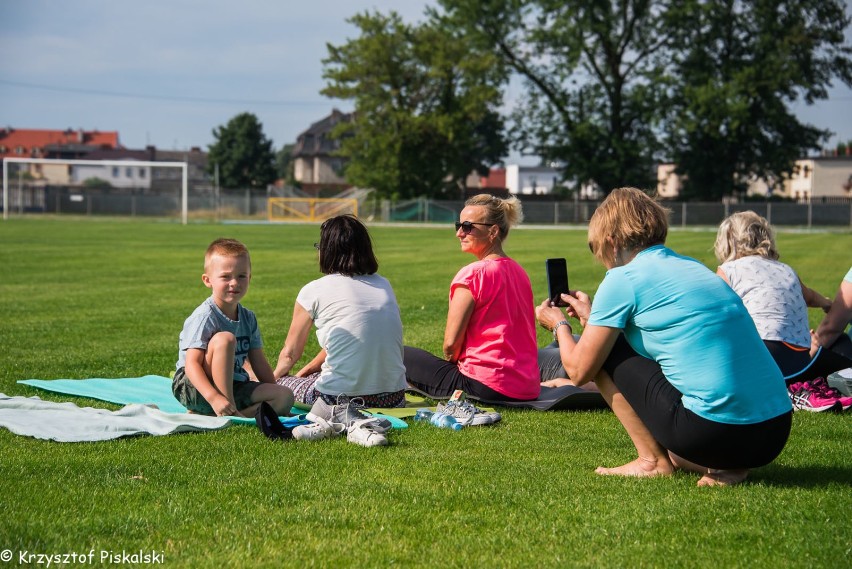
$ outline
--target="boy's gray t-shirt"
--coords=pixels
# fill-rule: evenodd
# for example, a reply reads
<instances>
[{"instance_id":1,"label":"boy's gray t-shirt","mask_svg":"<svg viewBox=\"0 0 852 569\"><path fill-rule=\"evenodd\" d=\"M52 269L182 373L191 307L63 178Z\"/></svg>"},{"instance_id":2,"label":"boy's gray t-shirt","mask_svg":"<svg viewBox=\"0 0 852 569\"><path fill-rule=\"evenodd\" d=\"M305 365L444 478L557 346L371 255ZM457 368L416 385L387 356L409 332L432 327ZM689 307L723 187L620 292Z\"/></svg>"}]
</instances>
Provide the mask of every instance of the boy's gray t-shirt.
<instances>
[{"instance_id":1,"label":"boy's gray t-shirt","mask_svg":"<svg viewBox=\"0 0 852 569\"><path fill-rule=\"evenodd\" d=\"M180 369L186 365L186 350L193 348L207 350L208 343L215 333L225 331L233 333L236 338L236 342L234 366L234 381L249 381L249 376L242 367L251 349L263 347L262 341L255 314L250 310L238 305L238 321L234 321L227 317L216 305L212 297L208 297L186 320L179 339L179 358L176 364L176 369Z\"/></svg>"}]
</instances>

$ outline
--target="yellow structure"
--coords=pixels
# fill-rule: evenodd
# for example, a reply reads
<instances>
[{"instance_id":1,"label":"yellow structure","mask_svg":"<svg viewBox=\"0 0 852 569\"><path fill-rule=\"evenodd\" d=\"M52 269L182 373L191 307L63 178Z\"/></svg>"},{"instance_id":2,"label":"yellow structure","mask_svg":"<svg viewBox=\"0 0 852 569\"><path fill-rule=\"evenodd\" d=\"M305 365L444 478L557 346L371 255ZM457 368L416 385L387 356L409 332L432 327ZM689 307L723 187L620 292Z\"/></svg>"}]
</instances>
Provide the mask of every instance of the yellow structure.
<instances>
[{"instance_id":1,"label":"yellow structure","mask_svg":"<svg viewBox=\"0 0 852 569\"><path fill-rule=\"evenodd\" d=\"M347 214L358 215L358 200L351 198L344 199L332 198L278 198L268 198L268 220L273 221L292 221L315 222L324 220L338 215Z\"/></svg>"}]
</instances>

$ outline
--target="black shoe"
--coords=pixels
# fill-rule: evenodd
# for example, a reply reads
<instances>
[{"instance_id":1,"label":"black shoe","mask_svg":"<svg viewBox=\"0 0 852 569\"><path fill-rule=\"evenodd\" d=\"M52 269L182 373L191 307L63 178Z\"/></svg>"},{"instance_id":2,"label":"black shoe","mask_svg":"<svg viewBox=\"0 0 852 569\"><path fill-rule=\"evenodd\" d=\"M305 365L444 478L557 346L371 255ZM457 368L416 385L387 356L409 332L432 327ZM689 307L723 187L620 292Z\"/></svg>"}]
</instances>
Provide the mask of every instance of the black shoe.
<instances>
[{"instance_id":1,"label":"black shoe","mask_svg":"<svg viewBox=\"0 0 852 569\"><path fill-rule=\"evenodd\" d=\"M258 407L256 412L255 419L259 429L265 436L271 440L284 440L293 439L292 428L288 428L283 425L274 409L267 402L262 402Z\"/></svg>"}]
</instances>

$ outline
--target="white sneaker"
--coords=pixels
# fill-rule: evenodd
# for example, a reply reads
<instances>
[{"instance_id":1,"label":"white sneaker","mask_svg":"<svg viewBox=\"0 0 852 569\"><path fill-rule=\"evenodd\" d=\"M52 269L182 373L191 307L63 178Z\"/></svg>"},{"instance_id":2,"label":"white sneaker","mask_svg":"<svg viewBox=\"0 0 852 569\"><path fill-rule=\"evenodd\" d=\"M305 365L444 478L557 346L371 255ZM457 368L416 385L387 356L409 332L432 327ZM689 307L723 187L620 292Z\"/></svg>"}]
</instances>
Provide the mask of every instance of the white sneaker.
<instances>
[{"instance_id":1,"label":"white sneaker","mask_svg":"<svg viewBox=\"0 0 852 569\"><path fill-rule=\"evenodd\" d=\"M477 407L467 400L459 401L451 401L444 403L437 403L436 412L452 416L463 426L469 426L490 425L499 422L502 418L501 414L495 411L489 412Z\"/></svg>"},{"instance_id":2,"label":"white sneaker","mask_svg":"<svg viewBox=\"0 0 852 569\"><path fill-rule=\"evenodd\" d=\"M347 441L365 447L384 446L389 444L386 435L380 431L375 419L355 420L347 429Z\"/></svg>"},{"instance_id":3,"label":"white sneaker","mask_svg":"<svg viewBox=\"0 0 852 569\"><path fill-rule=\"evenodd\" d=\"M304 425L299 425L293 428L292 434L294 439L301 440L320 440L335 437L341 435L347 428L341 423L330 422L320 418L314 418L314 422Z\"/></svg>"},{"instance_id":4,"label":"white sneaker","mask_svg":"<svg viewBox=\"0 0 852 569\"><path fill-rule=\"evenodd\" d=\"M360 420L374 419L376 423L373 428L383 433L388 431L393 427L387 419L375 417L365 410L363 399L359 397L349 397L341 393L337 398L337 404L329 405L320 397L316 400L306 418L310 421L317 421L317 419L324 419L330 422L342 423L348 427L354 422Z\"/></svg>"}]
</instances>

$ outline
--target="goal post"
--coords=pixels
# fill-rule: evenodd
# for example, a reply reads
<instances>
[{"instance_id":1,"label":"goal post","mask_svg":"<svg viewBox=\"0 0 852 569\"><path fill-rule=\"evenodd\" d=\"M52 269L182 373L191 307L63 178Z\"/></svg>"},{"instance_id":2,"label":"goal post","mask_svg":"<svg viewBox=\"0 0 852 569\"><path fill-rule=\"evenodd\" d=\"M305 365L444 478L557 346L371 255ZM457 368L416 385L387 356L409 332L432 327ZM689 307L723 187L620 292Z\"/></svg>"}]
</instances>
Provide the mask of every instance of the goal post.
<instances>
[{"instance_id":1,"label":"goal post","mask_svg":"<svg viewBox=\"0 0 852 569\"><path fill-rule=\"evenodd\" d=\"M334 216L348 213L358 217L358 200L354 198L293 198L271 197L267 200L268 216L269 221L295 221L310 222L323 221Z\"/></svg>"},{"instance_id":2,"label":"goal post","mask_svg":"<svg viewBox=\"0 0 852 569\"><path fill-rule=\"evenodd\" d=\"M125 160L101 160L26 158L8 157L3 159L3 220L8 219L9 209L9 191L8 168L9 164L26 164L83 166L124 167L176 168L180 168L182 172L181 213L181 221L185 226L188 221L188 170L186 162L168 162Z\"/></svg>"}]
</instances>

